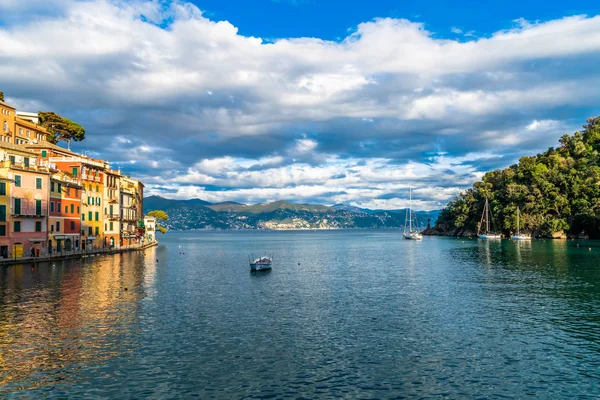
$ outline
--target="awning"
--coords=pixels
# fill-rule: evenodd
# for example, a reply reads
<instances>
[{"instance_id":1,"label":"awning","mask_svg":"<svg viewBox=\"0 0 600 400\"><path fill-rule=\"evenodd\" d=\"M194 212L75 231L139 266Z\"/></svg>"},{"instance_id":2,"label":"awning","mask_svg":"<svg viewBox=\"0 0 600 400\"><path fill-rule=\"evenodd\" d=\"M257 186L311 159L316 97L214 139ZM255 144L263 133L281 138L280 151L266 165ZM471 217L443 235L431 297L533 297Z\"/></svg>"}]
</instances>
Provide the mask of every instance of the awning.
<instances>
[{"instance_id":1,"label":"awning","mask_svg":"<svg viewBox=\"0 0 600 400\"><path fill-rule=\"evenodd\" d=\"M67 239L73 239L80 236L78 235L80 234L63 234L61 235L53 235L54 239L58 240Z\"/></svg>"},{"instance_id":2,"label":"awning","mask_svg":"<svg viewBox=\"0 0 600 400\"><path fill-rule=\"evenodd\" d=\"M42 243L46 241L45 237L44 239L30 239L28 240L32 243Z\"/></svg>"},{"instance_id":3,"label":"awning","mask_svg":"<svg viewBox=\"0 0 600 400\"><path fill-rule=\"evenodd\" d=\"M87 237L86 240L90 240L91 241L96 240L96 237Z\"/></svg>"}]
</instances>

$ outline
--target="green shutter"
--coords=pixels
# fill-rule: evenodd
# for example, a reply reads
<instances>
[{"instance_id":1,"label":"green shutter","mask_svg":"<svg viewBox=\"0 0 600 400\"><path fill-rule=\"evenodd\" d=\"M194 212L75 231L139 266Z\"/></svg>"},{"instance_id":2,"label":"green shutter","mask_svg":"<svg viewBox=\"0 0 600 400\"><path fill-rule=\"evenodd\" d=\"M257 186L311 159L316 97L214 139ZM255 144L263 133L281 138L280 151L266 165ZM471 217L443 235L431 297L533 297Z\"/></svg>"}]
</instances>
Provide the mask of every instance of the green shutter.
<instances>
[{"instance_id":1,"label":"green shutter","mask_svg":"<svg viewBox=\"0 0 600 400\"><path fill-rule=\"evenodd\" d=\"M95 212L95 221L99 221L99 212Z\"/></svg>"},{"instance_id":2,"label":"green shutter","mask_svg":"<svg viewBox=\"0 0 600 400\"><path fill-rule=\"evenodd\" d=\"M6 182L0 182L0 195L6 195Z\"/></svg>"},{"instance_id":3,"label":"green shutter","mask_svg":"<svg viewBox=\"0 0 600 400\"><path fill-rule=\"evenodd\" d=\"M78 171L77 167L73 167L72 170L72 175L75 177L79 176L78 175Z\"/></svg>"},{"instance_id":4,"label":"green shutter","mask_svg":"<svg viewBox=\"0 0 600 400\"><path fill-rule=\"evenodd\" d=\"M88 213L88 220L90 221L94 220L92 218L92 213L90 210Z\"/></svg>"},{"instance_id":5,"label":"green shutter","mask_svg":"<svg viewBox=\"0 0 600 400\"><path fill-rule=\"evenodd\" d=\"M71 204L70 207L70 213L74 213L74 204Z\"/></svg>"},{"instance_id":6,"label":"green shutter","mask_svg":"<svg viewBox=\"0 0 600 400\"><path fill-rule=\"evenodd\" d=\"M17 198L15 198L14 201L14 214L21 214L21 199Z\"/></svg>"},{"instance_id":7,"label":"green shutter","mask_svg":"<svg viewBox=\"0 0 600 400\"><path fill-rule=\"evenodd\" d=\"M14 221L14 227L13 231L16 232L20 232L21 230L21 222L19 221Z\"/></svg>"},{"instance_id":8,"label":"green shutter","mask_svg":"<svg viewBox=\"0 0 600 400\"><path fill-rule=\"evenodd\" d=\"M46 150L42 150L42 158L46 158L47 156L47 152Z\"/></svg>"},{"instance_id":9,"label":"green shutter","mask_svg":"<svg viewBox=\"0 0 600 400\"><path fill-rule=\"evenodd\" d=\"M36 178L36 189L42 189L42 179L40 178Z\"/></svg>"},{"instance_id":10,"label":"green shutter","mask_svg":"<svg viewBox=\"0 0 600 400\"><path fill-rule=\"evenodd\" d=\"M42 215L42 201L40 200L36 200L36 215Z\"/></svg>"},{"instance_id":11,"label":"green shutter","mask_svg":"<svg viewBox=\"0 0 600 400\"><path fill-rule=\"evenodd\" d=\"M0 205L0 222L6 222L6 205Z\"/></svg>"},{"instance_id":12,"label":"green shutter","mask_svg":"<svg viewBox=\"0 0 600 400\"><path fill-rule=\"evenodd\" d=\"M36 221L35 224L35 231L37 232L41 232L42 230L42 225L41 221Z\"/></svg>"},{"instance_id":13,"label":"green shutter","mask_svg":"<svg viewBox=\"0 0 600 400\"><path fill-rule=\"evenodd\" d=\"M20 187L21 187L21 176L19 175L15 175L15 186Z\"/></svg>"},{"instance_id":14,"label":"green shutter","mask_svg":"<svg viewBox=\"0 0 600 400\"><path fill-rule=\"evenodd\" d=\"M6 225L0 225L0 236L6 236Z\"/></svg>"}]
</instances>

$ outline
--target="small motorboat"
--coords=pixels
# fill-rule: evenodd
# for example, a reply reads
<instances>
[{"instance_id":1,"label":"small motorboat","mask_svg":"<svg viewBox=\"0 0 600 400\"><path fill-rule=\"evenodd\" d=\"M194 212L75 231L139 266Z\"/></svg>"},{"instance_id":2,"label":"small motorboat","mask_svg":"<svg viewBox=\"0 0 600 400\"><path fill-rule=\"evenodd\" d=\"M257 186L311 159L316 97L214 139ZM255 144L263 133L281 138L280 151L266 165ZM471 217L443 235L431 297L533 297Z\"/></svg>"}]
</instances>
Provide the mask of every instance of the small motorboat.
<instances>
[{"instance_id":1,"label":"small motorboat","mask_svg":"<svg viewBox=\"0 0 600 400\"><path fill-rule=\"evenodd\" d=\"M255 258L253 254L249 259L250 261L250 267L252 271L255 271L268 270L272 268L272 262L273 258L272 255L268 256L266 255L256 258Z\"/></svg>"}]
</instances>

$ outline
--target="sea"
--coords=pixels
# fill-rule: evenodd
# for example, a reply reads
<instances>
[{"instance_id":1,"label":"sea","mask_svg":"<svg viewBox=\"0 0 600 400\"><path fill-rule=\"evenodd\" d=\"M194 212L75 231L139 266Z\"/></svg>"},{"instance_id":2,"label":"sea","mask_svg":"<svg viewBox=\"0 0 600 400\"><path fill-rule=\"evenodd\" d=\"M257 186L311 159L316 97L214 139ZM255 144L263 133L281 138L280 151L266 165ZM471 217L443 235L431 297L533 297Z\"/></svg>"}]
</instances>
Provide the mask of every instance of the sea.
<instances>
[{"instance_id":1,"label":"sea","mask_svg":"<svg viewBox=\"0 0 600 400\"><path fill-rule=\"evenodd\" d=\"M541 399L600 398L600 242L571 240L493 241L459 238L426 237L421 241L406 241L398 230L339 230L331 231L219 231L170 232L160 238L160 245L142 252L0 268L0 398L63 399L189 399L404 399L408 398ZM274 266L271 271L250 272L249 258L272 253Z\"/></svg>"}]
</instances>

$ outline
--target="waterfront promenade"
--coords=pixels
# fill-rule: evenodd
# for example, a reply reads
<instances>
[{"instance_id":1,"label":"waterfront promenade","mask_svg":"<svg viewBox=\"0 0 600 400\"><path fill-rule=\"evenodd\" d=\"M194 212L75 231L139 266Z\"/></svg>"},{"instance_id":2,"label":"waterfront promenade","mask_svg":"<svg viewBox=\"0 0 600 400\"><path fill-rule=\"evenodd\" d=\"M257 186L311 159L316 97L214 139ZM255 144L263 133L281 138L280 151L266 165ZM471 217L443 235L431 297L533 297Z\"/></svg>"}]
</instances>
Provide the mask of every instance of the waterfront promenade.
<instances>
[{"instance_id":1,"label":"waterfront promenade","mask_svg":"<svg viewBox=\"0 0 600 400\"><path fill-rule=\"evenodd\" d=\"M44 262L67 259L82 258L90 257L108 254L115 254L136 251L141 251L158 245L158 241L154 241L154 242L136 245L122 246L118 248L102 248L86 250L77 250L57 252L50 255L45 255L38 257L27 256L29 257L8 258L0 259L0 266L8 266L18 264L26 264Z\"/></svg>"}]
</instances>

